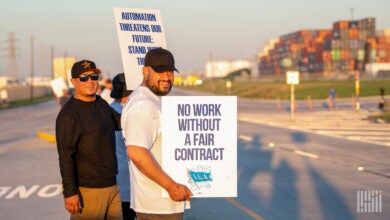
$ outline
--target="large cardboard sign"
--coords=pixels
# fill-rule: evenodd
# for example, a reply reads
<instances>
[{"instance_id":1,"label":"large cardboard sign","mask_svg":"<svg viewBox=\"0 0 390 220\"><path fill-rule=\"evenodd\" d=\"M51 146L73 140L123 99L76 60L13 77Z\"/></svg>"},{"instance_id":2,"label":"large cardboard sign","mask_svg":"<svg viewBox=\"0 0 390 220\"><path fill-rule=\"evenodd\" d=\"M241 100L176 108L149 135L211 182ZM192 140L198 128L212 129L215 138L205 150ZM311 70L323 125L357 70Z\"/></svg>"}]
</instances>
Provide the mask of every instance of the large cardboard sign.
<instances>
[{"instance_id":1,"label":"large cardboard sign","mask_svg":"<svg viewBox=\"0 0 390 220\"><path fill-rule=\"evenodd\" d=\"M175 181L187 185L195 197L237 197L237 98L233 96L164 96L162 99L162 166L164 171L168 173Z\"/></svg>"},{"instance_id":2,"label":"large cardboard sign","mask_svg":"<svg viewBox=\"0 0 390 220\"><path fill-rule=\"evenodd\" d=\"M127 89L132 90L141 84L143 78L142 73L142 68L144 64L144 58L147 52L151 49L158 47L166 48L166 41L161 16L159 10L127 8L114 8L115 23L117 31L125 76Z\"/></svg>"}]
</instances>

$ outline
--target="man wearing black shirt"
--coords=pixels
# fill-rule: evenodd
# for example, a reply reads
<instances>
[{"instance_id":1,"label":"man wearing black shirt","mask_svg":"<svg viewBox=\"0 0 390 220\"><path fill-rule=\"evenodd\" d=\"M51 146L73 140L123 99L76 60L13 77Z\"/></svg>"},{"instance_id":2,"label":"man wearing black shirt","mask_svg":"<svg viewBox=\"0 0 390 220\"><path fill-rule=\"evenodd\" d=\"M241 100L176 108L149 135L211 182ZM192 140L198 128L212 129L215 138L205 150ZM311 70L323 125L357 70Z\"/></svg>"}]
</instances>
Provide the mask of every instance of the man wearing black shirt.
<instances>
[{"instance_id":1,"label":"man wearing black shirt","mask_svg":"<svg viewBox=\"0 0 390 220\"><path fill-rule=\"evenodd\" d=\"M71 72L72 76L71 81L75 89L75 93L71 98L63 107L57 117L56 124L56 137L60 168L63 186L63 192L66 210L71 213L71 219L122 219L121 201L117 185L116 186L117 163L115 148L115 130L119 130L120 120L120 115L113 110L100 96L96 95L100 70L96 68L95 63L88 60L81 60L73 65Z\"/></svg>"}]
</instances>

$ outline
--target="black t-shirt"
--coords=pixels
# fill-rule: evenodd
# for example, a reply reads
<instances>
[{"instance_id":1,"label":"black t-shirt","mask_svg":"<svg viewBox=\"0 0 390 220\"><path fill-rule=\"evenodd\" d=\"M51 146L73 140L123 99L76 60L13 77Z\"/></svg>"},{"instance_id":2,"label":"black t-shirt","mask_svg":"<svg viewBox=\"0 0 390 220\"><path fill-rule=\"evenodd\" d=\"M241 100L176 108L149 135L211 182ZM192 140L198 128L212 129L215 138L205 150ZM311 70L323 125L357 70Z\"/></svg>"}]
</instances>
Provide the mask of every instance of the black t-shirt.
<instances>
[{"instance_id":1,"label":"black t-shirt","mask_svg":"<svg viewBox=\"0 0 390 220\"><path fill-rule=\"evenodd\" d=\"M63 193L66 198L79 192L78 187L101 188L116 185L117 161L115 150L115 130L119 130L120 120L120 115L115 111L98 95L95 101L89 102L85 102L72 97L63 107L57 117L56 122L56 137L60 168L64 190Z\"/></svg>"}]
</instances>

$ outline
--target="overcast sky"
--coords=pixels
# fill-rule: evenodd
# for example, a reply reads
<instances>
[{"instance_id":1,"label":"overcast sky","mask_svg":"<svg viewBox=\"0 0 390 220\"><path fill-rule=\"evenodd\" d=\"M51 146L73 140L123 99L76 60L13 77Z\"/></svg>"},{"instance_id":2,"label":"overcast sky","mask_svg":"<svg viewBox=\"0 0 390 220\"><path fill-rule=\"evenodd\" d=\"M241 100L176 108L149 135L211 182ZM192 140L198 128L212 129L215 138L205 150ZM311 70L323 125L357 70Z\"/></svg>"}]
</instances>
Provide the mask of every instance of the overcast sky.
<instances>
[{"instance_id":1,"label":"overcast sky","mask_svg":"<svg viewBox=\"0 0 390 220\"><path fill-rule=\"evenodd\" d=\"M49 75L50 47L55 46L54 55L58 57L66 55L74 56L78 59L89 59L95 61L98 67L112 76L123 71L118 39L114 23L113 7L154 9L160 10L165 31L168 49L172 51L175 56L178 69L182 72L198 70L203 71L208 60L242 59L254 58L267 40L273 38L302 29L331 29L333 22L340 20L360 19L368 17L376 17L377 30L390 28L390 0L284 0L170 0L105 0L101 1L89 0L0 0L0 75L6 75L9 51L8 41L10 32L14 32L17 40L15 46L17 53L19 71L21 75L29 75L30 39L34 35L36 62L34 68L38 75Z\"/></svg>"}]
</instances>

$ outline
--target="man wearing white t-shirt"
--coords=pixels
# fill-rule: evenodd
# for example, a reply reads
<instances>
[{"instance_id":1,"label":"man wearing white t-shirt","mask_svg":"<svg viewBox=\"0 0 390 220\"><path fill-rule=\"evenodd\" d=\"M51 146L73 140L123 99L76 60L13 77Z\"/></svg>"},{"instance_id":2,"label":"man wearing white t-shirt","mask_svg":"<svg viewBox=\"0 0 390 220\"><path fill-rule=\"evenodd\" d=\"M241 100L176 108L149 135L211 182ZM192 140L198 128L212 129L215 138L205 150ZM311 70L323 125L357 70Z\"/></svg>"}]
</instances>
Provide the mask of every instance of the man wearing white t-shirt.
<instances>
[{"instance_id":1,"label":"man wearing white t-shirt","mask_svg":"<svg viewBox=\"0 0 390 220\"><path fill-rule=\"evenodd\" d=\"M173 85L174 75L173 71L177 71L174 64L174 57L169 51L162 48L156 48L148 52L145 57L145 63L142 71L143 75L143 80L141 85L136 88L130 96L123 109L121 121L123 134L127 148L129 158L131 159L130 165L131 199L131 208L135 210L138 220L149 219L154 219L179 220L183 219L184 205L184 201L189 201L192 193L185 185L177 183L162 170L161 165L161 96L167 95L170 91ZM164 189L169 193L169 198L162 198L162 189Z\"/></svg>"}]
</instances>

